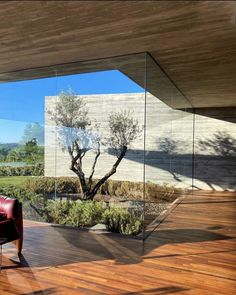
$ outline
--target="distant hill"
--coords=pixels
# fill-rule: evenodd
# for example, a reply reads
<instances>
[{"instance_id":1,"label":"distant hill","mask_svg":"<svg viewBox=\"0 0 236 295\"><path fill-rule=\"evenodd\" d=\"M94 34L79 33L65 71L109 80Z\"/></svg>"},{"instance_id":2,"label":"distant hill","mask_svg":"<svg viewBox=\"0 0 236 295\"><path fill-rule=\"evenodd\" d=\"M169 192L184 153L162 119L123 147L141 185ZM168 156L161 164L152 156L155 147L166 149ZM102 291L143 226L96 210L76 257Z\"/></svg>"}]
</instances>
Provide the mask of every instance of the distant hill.
<instances>
[{"instance_id":1,"label":"distant hill","mask_svg":"<svg viewBox=\"0 0 236 295\"><path fill-rule=\"evenodd\" d=\"M0 143L0 162L5 160L7 156L10 151L15 149L19 147L21 145L17 143Z\"/></svg>"},{"instance_id":2,"label":"distant hill","mask_svg":"<svg viewBox=\"0 0 236 295\"><path fill-rule=\"evenodd\" d=\"M9 150L14 149L20 146L20 144L18 143L0 143L0 148L1 148Z\"/></svg>"}]
</instances>

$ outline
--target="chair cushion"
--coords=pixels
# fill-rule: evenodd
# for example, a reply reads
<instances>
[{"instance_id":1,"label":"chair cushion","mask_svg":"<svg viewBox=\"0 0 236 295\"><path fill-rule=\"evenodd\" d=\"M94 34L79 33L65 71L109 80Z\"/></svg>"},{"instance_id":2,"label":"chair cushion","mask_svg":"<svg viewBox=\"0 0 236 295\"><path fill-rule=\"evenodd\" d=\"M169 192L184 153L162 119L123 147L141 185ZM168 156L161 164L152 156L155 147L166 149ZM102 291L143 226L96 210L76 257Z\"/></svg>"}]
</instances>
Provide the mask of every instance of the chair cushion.
<instances>
[{"instance_id":1,"label":"chair cushion","mask_svg":"<svg viewBox=\"0 0 236 295\"><path fill-rule=\"evenodd\" d=\"M0 195L0 212L3 212L7 214L7 218L11 218L15 219L18 218L19 213L18 211L19 203L17 199L8 198L8 197Z\"/></svg>"}]
</instances>

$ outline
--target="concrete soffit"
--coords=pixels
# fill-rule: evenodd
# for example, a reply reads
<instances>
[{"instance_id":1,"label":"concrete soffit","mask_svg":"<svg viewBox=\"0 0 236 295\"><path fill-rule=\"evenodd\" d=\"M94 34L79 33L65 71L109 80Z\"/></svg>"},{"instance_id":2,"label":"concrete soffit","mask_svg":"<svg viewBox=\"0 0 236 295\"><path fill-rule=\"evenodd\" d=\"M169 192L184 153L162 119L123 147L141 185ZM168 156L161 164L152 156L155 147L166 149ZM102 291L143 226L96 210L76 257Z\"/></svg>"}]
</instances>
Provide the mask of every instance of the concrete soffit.
<instances>
[{"instance_id":1,"label":"concrete soffit","mask_svg":"<svg viewBox=\"0 0 236 295\"><path fill-rule=\"evenodd\" d=\"M50 77L93 72L109 70L113 70L115 69L120 71L148 92L155 96L172 108L184 110L188 109L192 109L191 103L165 72L164 70L147 51L133 54L121 56L116 56L107 58L92 60L75 62L63 64L53 65L45 67L32 68L19 70L12 72L0 74L0 83L20 81L36 79Z\"/></svg>"}]
</instances>

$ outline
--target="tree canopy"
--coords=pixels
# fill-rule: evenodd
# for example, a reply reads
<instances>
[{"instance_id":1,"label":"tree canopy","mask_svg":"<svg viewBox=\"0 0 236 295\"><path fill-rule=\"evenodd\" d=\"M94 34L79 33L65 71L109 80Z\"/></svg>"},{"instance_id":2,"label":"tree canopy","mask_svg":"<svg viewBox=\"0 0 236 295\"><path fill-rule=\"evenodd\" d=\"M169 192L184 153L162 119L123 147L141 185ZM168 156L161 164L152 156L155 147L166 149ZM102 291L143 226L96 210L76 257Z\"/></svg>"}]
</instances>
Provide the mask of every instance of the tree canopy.
<instances>
[{"instance_id":1,"label":"tree canopy","mask_svg":"<svg viewBox=\"0 0 236 295\"><path fill-rule=\"evenodd\" d=\"M24 144L27 142L28 142L35 138L37 140L37 144L40 145L44 145L44 128L40 124L36 122L37 123L30 123L26 125L23 136L22 135L21 143Z\"/></svg>"},{"instance_id":2,"label":"tree canopy","mask_svg":"<svg viewBox=\"0 0 236 295\"><path fill-rule=\"evenodd\" d=\"M58 132L61 148L69 153L71 160L70 169L79 177L83 199L93 199L101 185L117 171L117 168L124 157L130 144L139 136L142 129L138 126L138 121L133 118L128 110L122 110L114 113L108 114L108 124L107 128L109 136L103 137L97 124L92 124L88 114L88 109L85 102L81 96L77 96L71 89L67 92L62 92L58 97L54 111L49 110L48 113L56 124ZM104 173L104 176L95 183L93 182L93 178L98 160L101 154L101 145L105 145L115 150L116 152L117 159L110 169ZM91 173L86 177L83 168L83 159L89 150L93 150L95 154L91 169Z\"/></svg>"}]
</instances>

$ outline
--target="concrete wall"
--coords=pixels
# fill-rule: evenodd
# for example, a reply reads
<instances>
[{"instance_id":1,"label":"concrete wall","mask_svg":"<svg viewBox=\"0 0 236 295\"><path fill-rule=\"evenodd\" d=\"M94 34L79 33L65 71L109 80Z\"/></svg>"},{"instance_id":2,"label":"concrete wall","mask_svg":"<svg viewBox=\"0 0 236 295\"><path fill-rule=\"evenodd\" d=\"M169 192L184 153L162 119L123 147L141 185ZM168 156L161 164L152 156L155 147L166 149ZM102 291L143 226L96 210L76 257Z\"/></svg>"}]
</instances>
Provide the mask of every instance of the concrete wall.
<instances>
[{"instance_id":1,"label":"concrete wall","mask_svg":"<svg viewBox=\"0 0 236 295\"><path fill-rule=\"evenodd\" d=\"M95 95L83 96L88 112L89 117L92 123L100 125L99 129L104 139L108 136L108 117L110 113L122 110L129 110L134 113L131 115L138 120L140 127L143 127L144 123L144 94L140 94L102 95ZM46 97L45 105L46 107L45 145L45 176L74 176L75 174L69 170L70 159L67 153L62 151L62 150L56 141L55 129L51 120L47 113L47 110L52 110L55 105L56 97ZM143 137L144 132L141 132L140 136L134 143L131 148L139 150L132 153L126 153L131 155L131 159L125 158L121 163L116 174L113 177L113 179L128 179L136 181L142 181L143 177ZM101 149L101 155L97 164L96 171L94 175L95 178L99 178L109 171L116 160L116 156L112 152L107 150L107 146L103 145ZM94 158L95 155L93 151L89 151L83 161L83 167L87 176L90 173Z\"/></svg>"},{"instance_id":2,"label":"concrete wall","mask_svg":"<svg viewBox=\"0 0 236 295\"><path fill-rule=\"evenodd\" d=\"M217 110L213 111L216 118L212 118L212 109L202 115L195 115L195 151L194 166L192 166L193 160L193 129L194 115L184 111L174 110L150 94L148 93L146 111L146 133L142 132L139 138L133 143L119 167L117 172L112 178L121 180L142 181L144 173L144 135L146 140L145 163L145 180L162 184L167 183L184 188L189 188L193 185L197 189L212 189L217 190L236 189L236 127L235 123L225 121L228 114L217 116ZM140 126L144 126L144 108L145 98L143 93L135 94L122 94L88 95L83 97L88 109L91 121L100 123L100 131L105 138L108 134L107 123L109 113L124 109L131 111L133 116L139 121ZM63 152L58 143L55 127L47 114L47 110L52 110L55 105L56 97L45 97L46 108L45 147L45 176L75 176L69 169L70 160L67 152ZM99 178L110 169L116 159L112 151L103 146L101 155L96 170L95 177ZM84 170L88 176L94 157L94 153L90 150L84 159ZM191 180L194 173L194 181ZM211 117L206 115L211 113Z\"/></svg>"},{"instance_id":3,"label":"concrete wall","mask_svg":"<svg viewBox=\"0 0 236 295\"><path fill-rule=\"evenodd\" d=\"M236 123L232 122L233 117L229 118L229 114L233 110L225 109L206 109L201 111L202 115L195 114L195 148L194 171L194 178L195 176L194 184L196 188L202 188L210 190L236 190ZM235 119L236 117L236 111L235 113Z\"/></svg>"}]
</instances>

